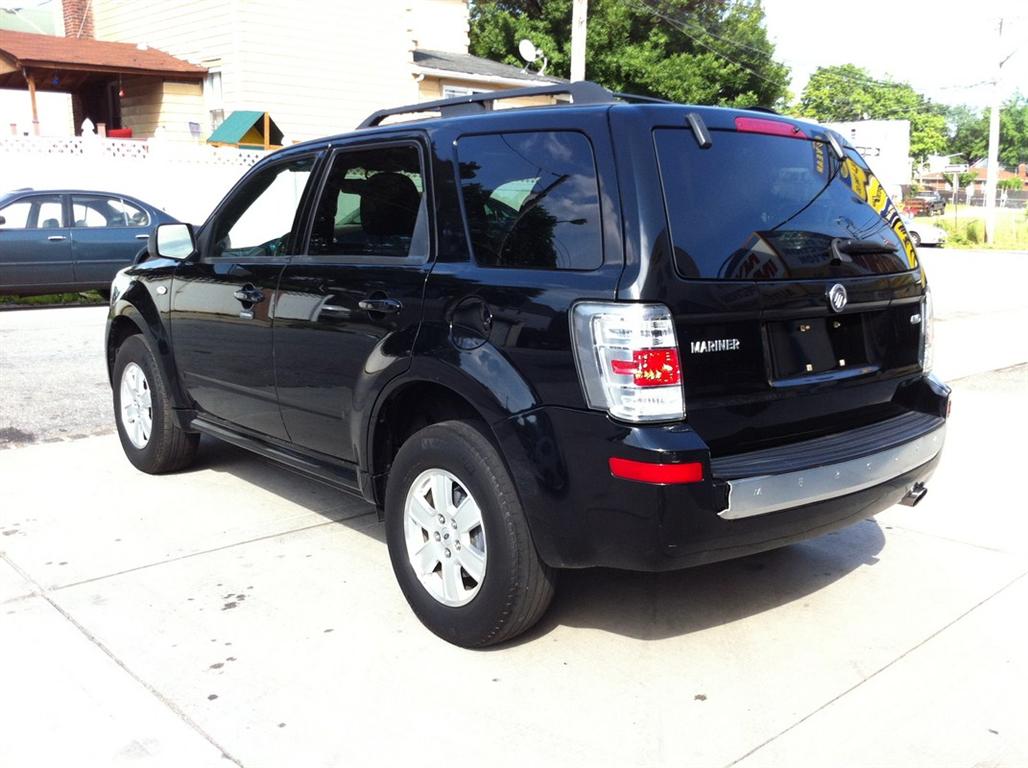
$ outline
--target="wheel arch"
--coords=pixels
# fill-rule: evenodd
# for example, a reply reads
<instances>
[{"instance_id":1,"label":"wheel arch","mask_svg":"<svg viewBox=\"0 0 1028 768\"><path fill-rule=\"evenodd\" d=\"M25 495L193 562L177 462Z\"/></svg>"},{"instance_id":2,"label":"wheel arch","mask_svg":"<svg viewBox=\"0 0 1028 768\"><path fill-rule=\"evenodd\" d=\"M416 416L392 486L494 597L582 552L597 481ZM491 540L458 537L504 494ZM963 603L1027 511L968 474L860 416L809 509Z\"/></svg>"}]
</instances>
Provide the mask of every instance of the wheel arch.
<instances>
[{"instance_id":1,"label":"wheel arch","mask_svg":"<svg viewBox=\"0 0 1028 768\"><path fill-rule=\"evenodd\" d=\"M126 339L134 335L142 335L152 347L173 404L176 409L191 407L179 380L167 328L145 285L138 281L133 281L117 298L108 319L105 346L109 380L113 386L113 369L118 350Z\"/></svg>"}]
</instances>

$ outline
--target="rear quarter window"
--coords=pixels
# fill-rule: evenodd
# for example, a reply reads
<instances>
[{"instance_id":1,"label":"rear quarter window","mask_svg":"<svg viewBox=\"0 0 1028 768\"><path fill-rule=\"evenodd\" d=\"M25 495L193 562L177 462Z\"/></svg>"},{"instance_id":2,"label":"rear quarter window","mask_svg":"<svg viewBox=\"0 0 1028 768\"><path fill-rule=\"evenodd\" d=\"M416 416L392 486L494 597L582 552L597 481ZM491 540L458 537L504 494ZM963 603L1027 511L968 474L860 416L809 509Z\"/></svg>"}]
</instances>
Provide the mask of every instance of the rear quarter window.
<instances>
[{"instance_id":1,"label":"rear quarter window","mask_svg":"<svg viewBox=\"0 0 1028 768\"><path fill-rule=\"evenodd\" d=\"M461 189L474 258L482 266L555 270L590 270L598 268L603 261L598 182L591 143L583 134L571 131L541 131L467 136L460 139L457 148Z\"/></svg>"}]
</instances>

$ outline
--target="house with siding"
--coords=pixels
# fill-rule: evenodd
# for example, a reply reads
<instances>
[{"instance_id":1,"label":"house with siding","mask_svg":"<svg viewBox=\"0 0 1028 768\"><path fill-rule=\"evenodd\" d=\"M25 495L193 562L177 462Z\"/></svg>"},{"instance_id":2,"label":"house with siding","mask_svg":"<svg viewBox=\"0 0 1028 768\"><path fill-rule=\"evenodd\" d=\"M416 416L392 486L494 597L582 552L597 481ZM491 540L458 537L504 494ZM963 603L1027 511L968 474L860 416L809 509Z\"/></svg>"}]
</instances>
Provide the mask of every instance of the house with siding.
<instances>
[{"instance_id":1,"label":"house with siding","mask_svg":"<svg viewBox=\"0 0 1028 768\"><path fill-rule=\"evenodd\" d=\"M63 0L64 35L133 45L142 50L157 50L206 71L201 79L180 79L122 75L117 82L117 114L108 117L140 139L157 135L180 141L204 141L233 110L269 112L288 142L351 130L369 113L385 106L423 101L478 91L513 88L556 81L549 77L468 55L468 0L316 0L297 5L262 0Z\"/></svg>"}]
</instances>

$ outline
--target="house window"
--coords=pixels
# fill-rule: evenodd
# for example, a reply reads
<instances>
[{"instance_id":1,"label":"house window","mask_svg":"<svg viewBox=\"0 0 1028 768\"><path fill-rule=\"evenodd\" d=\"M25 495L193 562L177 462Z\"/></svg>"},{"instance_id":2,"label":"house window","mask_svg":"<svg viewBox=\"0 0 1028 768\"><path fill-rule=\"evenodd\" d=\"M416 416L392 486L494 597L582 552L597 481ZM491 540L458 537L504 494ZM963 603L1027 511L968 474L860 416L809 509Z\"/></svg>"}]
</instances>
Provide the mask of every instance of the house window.
<instances>
[{"instance_id":1,"label":"house window","mask_svg":"<svg viewBox=\"0 0 1028 768\"><path fill-rule=\"evenodd\" d=\"M218 70L209 70L204 83L204 97L209 113L210 130L212 132L218 128L224 120L224 106L222 82L222 72Z\"/></svg>"},{"instance_id":2,"label":"house window","mask_svg":"<svg viewBox=\"0 0 1028 768\"><path fill-rule=\"evenodd\" d=\"M475 93L480 93L489 92L489 89L474 89L466 87L453 85L448 85L444 84L442 88L442 98L447 99L471 95Z\"/></svg>"}]
</instances>

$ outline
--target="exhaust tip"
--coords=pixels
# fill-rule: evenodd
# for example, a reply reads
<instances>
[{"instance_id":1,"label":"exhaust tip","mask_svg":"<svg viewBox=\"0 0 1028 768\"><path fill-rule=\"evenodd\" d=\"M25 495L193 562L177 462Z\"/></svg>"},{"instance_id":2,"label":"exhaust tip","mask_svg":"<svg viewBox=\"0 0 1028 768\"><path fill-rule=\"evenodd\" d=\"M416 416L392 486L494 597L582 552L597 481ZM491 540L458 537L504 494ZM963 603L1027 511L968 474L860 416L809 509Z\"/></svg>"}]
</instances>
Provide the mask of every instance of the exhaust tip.
<instances>
[{"instance_id":1,"label":"exhaust tip","mask_svg":"<svg viewBox=\"0 0 1028 768\"><path fill-rule=\"evenodd\" d=\"M924 483L918 482L911 487L900 501L901 504L912 507L916 506L927 495L927 489Z\"/></svg>"}]
</instances>

